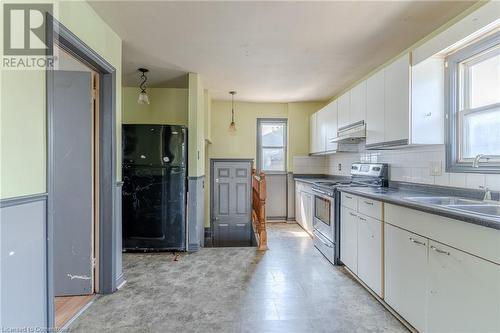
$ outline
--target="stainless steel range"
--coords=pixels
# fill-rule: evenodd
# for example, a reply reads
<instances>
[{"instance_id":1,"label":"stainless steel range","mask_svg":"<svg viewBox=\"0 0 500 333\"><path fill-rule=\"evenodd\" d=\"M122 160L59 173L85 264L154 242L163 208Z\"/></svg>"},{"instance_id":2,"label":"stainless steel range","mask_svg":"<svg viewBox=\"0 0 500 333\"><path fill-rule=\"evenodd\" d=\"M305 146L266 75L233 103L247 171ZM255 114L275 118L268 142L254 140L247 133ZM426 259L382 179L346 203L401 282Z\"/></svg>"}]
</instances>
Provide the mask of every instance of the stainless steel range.
<instances>
[{"instance_id":1,"label":"stainless steel range","mask_svg":"<svg viewBox=\"0 0 500 333\"><path fill-rule=\"evenodd\" d=\"M338 187L353 186L357 187L364 186L383 188L388 186L388 165L380 163L354 163L351 167L351 177L346 179L326 179L321 181L315 182L313 186L314 196L313 237L315 247L331 262L336 265L341 264L340 259L340 197Z\"/></svg>"}]
</instances>

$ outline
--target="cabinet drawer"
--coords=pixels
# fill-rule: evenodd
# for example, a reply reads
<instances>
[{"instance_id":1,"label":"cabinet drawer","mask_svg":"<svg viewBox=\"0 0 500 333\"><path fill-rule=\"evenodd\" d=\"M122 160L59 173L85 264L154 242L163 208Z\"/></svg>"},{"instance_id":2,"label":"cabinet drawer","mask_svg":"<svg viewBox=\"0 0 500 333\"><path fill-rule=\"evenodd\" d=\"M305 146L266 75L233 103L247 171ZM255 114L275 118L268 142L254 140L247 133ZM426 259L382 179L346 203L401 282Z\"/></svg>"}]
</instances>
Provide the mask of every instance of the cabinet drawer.
<instances>
[{"instance_id":1,"label":"cabinet drawer","mask_svg":"<svg viewBox=\"0 0 500 333\"><path fill-rule=\"evenodd\" d=\"M374 200L361 197L359 197L358 200L358 212L364 215L374 218L378 220L382 220L382 202Z\"/></svg>"},{"instance_id":2,"label":"cabinet drawer","mask_svg":"<svg viewBox=\"0 0 500 333\"><path fill-rule=\"evenodd\" d=\"M385 222L448 245L477 256L499 264L500 262L500 230L494 229L420 211L391 204L384 204L384 216Z\"/></svg>"},{"instance_id":3,"label":"cabinet drawer","mask_svg":"<svg viewBox=\"0 0 500 333\"><path fill-rule=\"evenodd\" d=\"M346 193L342 193L341 200L341 205L351 209L355 211L357 211L358 207L358 197L351 194Z\"/></svg>"}]
</instances>

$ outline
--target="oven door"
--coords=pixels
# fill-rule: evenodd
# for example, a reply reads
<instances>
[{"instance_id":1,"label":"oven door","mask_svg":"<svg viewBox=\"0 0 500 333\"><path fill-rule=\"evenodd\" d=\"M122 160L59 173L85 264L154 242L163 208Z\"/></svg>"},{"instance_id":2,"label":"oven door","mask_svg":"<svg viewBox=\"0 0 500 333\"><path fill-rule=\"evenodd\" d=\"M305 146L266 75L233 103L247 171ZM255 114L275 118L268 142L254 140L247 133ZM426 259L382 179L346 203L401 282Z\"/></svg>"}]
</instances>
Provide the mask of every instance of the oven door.
<instances>
[{"instance_id":1,"label":"oven door","mask_svg":"<svg viewBox=\"0 0 500 333\"><path fill-rule=\"evenodd\" d=\"M325 195L320 194L316 193L314 196L314 212L313 225L314 229L320 232L326 238L330 241L334 243L334 236L333 227L334 223L333 219L334 199Z\"/></svg>"}]
</instances>

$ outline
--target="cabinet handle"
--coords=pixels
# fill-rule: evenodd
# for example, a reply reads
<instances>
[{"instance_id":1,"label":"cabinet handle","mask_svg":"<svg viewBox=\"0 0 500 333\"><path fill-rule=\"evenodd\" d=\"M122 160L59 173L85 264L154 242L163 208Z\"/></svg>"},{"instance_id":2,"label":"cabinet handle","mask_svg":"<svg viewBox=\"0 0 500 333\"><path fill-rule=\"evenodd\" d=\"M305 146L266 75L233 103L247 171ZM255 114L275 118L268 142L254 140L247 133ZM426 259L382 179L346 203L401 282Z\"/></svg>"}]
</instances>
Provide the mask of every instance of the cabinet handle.
<instances>
[{"instance_id":1,"label":"cabinet handle","mask_svg":"<svg viewBox=\"0 0 500 333\"><path fill-rule=\"evenodd\" d=\"M351 212L349 212L350 215L354 217L357 217L357 215Z\"/></svg>"},{"instance_id":2,"label":"cabinet handle","mask_svg":"<svg viewBox=\"0 0 500 333\"><path fill-rule=\"evenodd\" d=\"M424 246L426 245L425 243L414 239L415 238L410 237L409 240L413 243Z\"/></svg>"},{"instance_id":3,"label":"cabinet handle","mask_svg":"<svg viewBox=\"0 0 500 333\"><path fill-rule=\"evenodd\" d=\"M365 203L365 204L369 205L373 205L373 202L364 201Z\"/></svg>"},{"instance_id":4,"label":"cabinet handle","mask_svg":"<svg viewBox=\"0 0 500 333\"><path fill-rule=\"evenodd\" d=\"M227 227L230 226L226 223L220 223L219 226L222 227Z\"/></svg>"},{"instance_id":5,"label":"cabinet handle","mask_svg":"<svg viewBox=\"0 0 500 333\"><path fill-rule=\"evenodd\" d=\"M450 252L445 251L435 247L431 245L430 248L436 252L439 253L443 254L450 255Z\"/></svg>"},{"instance_id":6,"label":"cabinet handle","mask_svg":"<svg viewBox=\"0 0 500 333\"><path fill-rule=\"evenodd\" d=\"M368 221L366 219L358 216L359 219L363 221Z\"/></svg>"},{"instance_id":7,"label":"cabinet handle","mask_svg":"<svg viewBox=\"0 0 500 333\"><path fill-rule=\"evenodd\" d=\"M345 195L345 198L352 199L352 197L347 195Z\"/></svg>"},{"instance_id":8,"label":"cabinet handle","mask_svg":"<svg viewBox=\"0 0 500 333\"><path fill-rule=\"evenodd\" d=\"M246 224L244 223L239 223L237 224L236 225L236 226L241 227L246 226Z\"/></svg>"},{"instance_id":9,"label":"cabinet handle","mask_svg":"<svg viewBox=\"0 0 500 333\"><path fill-rule=\"evenodd\" d=\"M424 115L425 117L429 117L433 114L430 112L426 113Z\"/></svg>"}]
</instances>

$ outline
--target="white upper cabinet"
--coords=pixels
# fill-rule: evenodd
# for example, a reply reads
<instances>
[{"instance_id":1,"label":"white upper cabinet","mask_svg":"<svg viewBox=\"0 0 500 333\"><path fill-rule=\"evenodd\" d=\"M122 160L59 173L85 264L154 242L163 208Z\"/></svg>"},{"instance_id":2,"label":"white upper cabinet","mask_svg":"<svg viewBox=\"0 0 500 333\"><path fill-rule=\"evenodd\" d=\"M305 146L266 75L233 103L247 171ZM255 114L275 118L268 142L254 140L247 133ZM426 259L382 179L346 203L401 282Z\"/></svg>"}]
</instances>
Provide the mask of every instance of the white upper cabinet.
<instances>
[{"instance_id":1,"label":"white upper cabinet","mask_svg":"<svg viewBox=\"0 0 500 333\"><path fill-rule=\"evenodd\" d=\"M310 146L310 154L313 154L318 152L318 143L317 136L318 138L317 119L317 114L319 113L315 113L310 116L310 142L309 140Z\"/></svg>"},{"instance_id":2,"label":"white upper cabinet","mask_svg":"<svg viewBox=\"0 0 500 333\"><path fill-rule=\"evenodd\" d=\"M335 151L339 145L336 143L331 143L330 140L337 136L338 124L338 119L337 121L338 113L338 101L334 99L334 101L327 105L326 118L325 123L326 121L326 151Z\"/></svg>"},{"instance_id":3,"label":"white upper cabinet","mask_svg":"<svg viewBox=\"0 0 500 333\"><path fill-rule=\"evenodd\" d=\"M350 124L350 111L351 107L350 94L350 90L342 95L338 98L338 128L341 128Z\"/></svg>"},{"instance_id":4,"label":"white upper cabinet","mask_svg":"<svg viewBox=\"0 0 500 333\"><path fill-rule=\"evenodd\" d=\"M414 66L410 66L410 53L406 53L367 79L366 94L366 113L367 133L366 142L367 148L374 148L420 144L443 144L444 86L444 60L437 58L430 58Z\"/></svg>"},{"instance_id":5,"label":"white upper cabinet","mask_svg":"<svg viewBox=\"0 0 500 333\"><path fill-rule=\"evenodd\" d=\"M409 52L390 64L385 69L385 121L384 142L390 142L401 141L400 144L408 144L409 134L409 105L410 63Z\"/></svg>"},{"instance_id":6,"label":"white upper cabinet","mask_svg":"<svg viewBox=\"0 0 500 333\"><path fill-rule=\"evenodd\" d=\"M317 152L325 152L326 148L326 139L327 123L326 125L328 114L328 105L317 112L317 120L316 118L317 126L316 124L317 132L317 136L316 140L317 144Z\"/></svg>"},{"instance_id":7,"label":"white upper cabinet","mask_svg":"<svg viewBox=\"0 0 500 333\"><path fill-rule=\"evenodd\" d=\"M367 101L366 124L366 129L367 133L366 138L366 145L376 144L384 141L385 119L385 72L382 70L367 79Z\"/></svg>"},{"instance_id":8,"label":"white upper cabinet","mask_svg":"<svg viewBox=\"0 0 500 333\"><path fill-rule=\"evenodd\" d=\"M411 87L411 144L440 144L444 143L444 111L444 59L440 57L432 57L417 64L412 67Z\"/></svg>"},{"instance_id":9,"label":"white upper cabinet","mask_svg":"<svg viewBox=\"0 0 500 333\"><path fill-rule=\"evenodd\" d=\"M366 113L367 101L366 99L367 95L367 81L363 81L350 90L350 112L349 123L352 124L360 121L364 121L366 117Z\"/></svg>"}]
</instances>

